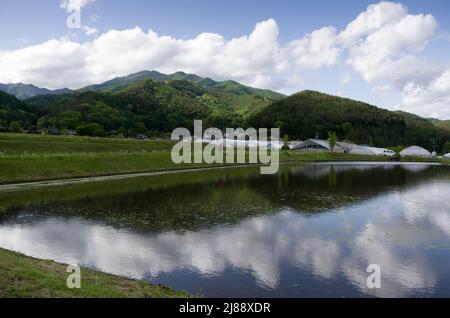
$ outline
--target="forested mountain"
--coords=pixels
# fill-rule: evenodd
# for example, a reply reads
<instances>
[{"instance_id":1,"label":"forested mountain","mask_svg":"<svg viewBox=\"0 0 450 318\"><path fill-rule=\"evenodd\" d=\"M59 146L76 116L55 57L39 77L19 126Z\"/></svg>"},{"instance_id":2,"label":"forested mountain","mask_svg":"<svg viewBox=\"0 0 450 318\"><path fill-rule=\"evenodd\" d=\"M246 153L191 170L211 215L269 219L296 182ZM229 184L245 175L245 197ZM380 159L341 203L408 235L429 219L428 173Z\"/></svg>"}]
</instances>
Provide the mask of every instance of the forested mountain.
<instances>
[{"instance_id":1,"label":"forested mountain","mask_svg":"<svg viewBox=\"0 0 450 318\"><path fill-rule=\"evenodd\" d=\"M84 103L86 94L90 96L113 96L117 98L124 93L145 82L155 84L154 95L160 95L169 88L192 100L187 101L194 107L199 105L208 107L208 116L200 119L205 119L212 125L219 128L242 126L251 115L265 108L273 102L282 99L283 95L268 91L247 87L235 82L218 82L179 72L168 76L155 72L142 72L128 77L115 79L100 85L93 86L74 92L58 95L38 95L25 101L29 105L41 115L45 115L45 111L56 107L65 108L61 106L70 103ZM57 121L49 121L47 125L55 125L63 130L68 128L60 126ZM138 81L138 79L152 77L159 79L156 81L150 79ZM45 128L47 124L42 122L38 123ZM147 128L153 131L157 128L152 126ZM108 104L114 104L115 101L108 100Z\"/></svg>"},{"instance_id":2,"label":"forested mountain","mask_svg":"<svg viewBox=\"0 0 450 318\"><path fill-rule=\"evenodd\" d=\"M215 81L209 78L205 78L192 74L187 74L183 72L179 72L168 75L160 73L156 71L144 71L123 77L118 77L98 85L92 85L76 90L70 90L66 88L55 90L51 90L21 83L17 84L0 84L0 90L23 100L42 95L53 95L73 93L81 93L89 91L93 91L112 92L121 90L126 88L130 85L143 80L164 81L188 81L199 85L208 90L223 93L227 93L235 95L244 96L248 95L257 96L271 100L280 100L286 96L270 90L259 89L246 86L234 81L225 81L221 82Z\"/></svg>"},{"instance_id":3,"label":"forested mountain","mask_svg":"<svg viewBox=\"0 0 450 318\"><path fill-rule=\"evenodd\" d=\"M430 119L431 122L437 127L448 130L450 131L450 120L446 120Z\"/></svg>"},{"instance_id":4,"label":"forested mountain","mask_svg":"<svg viewBox=\"0 0 450 318\"><path fill-rule=\"evenodd\" d=\"M13 96L0 91L0 126L3 131L8 127L11 127L12 130L19 130L21 125L27 126L32 125L35 121L37 117L30 109L29 106L24 103Z\"/></svg>"},{"instance_id":5,"label":"forested mountain","mask_svg":"<svg viewBox=\"0 0 450 318\"><path fill-rule=\"evenodd\" d=\"M92 85L78 90L79 92L92 91L116 91L125 88L129 85L141 81L150 79L156 81L188 81L199 85L206 89L218 91L225 93L229 93L237 95L258 95L264 98L268 98L272 100L279 100L285 97L284 95L273 91L254 88L246 86L234 81L227 81L221 82L215 81L209 78L203 78L194 74L187 74L183 72L179 72L168 75L160 73L156 71L144 71L123 77L119 77L98 85Z\"/></svg>"},{"instance_id":6,"label":"forested mountain","mask_svg":"<svg viewBox=\"0 0 450 318\"><path fill-rule=\"evenodd\" d=\"M194 92L188 91L184 92L164 83L145 80L131 85L125 89L115 92L100 92L90 91L74 95L67 95L63 98L52 102L48 106L34 104L33 109L39 115L38 126L43 128L56 127L60 129L75 130L82 135L103 136L114 135L133 136L137 134L144 133L157 136L164 132L169 133L177 127L192 128L194 119L209 118L211 113L211 109L197 100ZM36 102L36 98L32 101Z\"/></svg>"},{"instance_id":7,"label":"forested mountain","mask_svg":"<svg viewBox=\"0 0 450 318\"><path fill-rule=\"evenodd\" d=\"M435 126L428 120L412 114L401 112L393 112L361 102L312 91L304 91L273 104L251 117L249 121L250 125L257 127L280 127L283 134L287 134L294 139L303 139L310 138L318 134L320 138L326 138L329 131L335 131L340 140L349 140L362 144L370 144L383 147L403 145L417 145L432 149L436 143L436 149L440 151L446 142L450 140L450 132Z\"/></svg>"},{"instance_id":8,"label":"forested mountain","mask_svg":"<svg viewBox=\"0 0 450 318\"><path fill-rule=\"evenodd\" d=\"M70 90L68 89L51 90L43 88L37 87L33 85L19 83L17 84L0 84L0 91L13 95L19 99L24 100L35 96L47 94L47 95L56 94L61 94L70 92Z\"/></svg>"}]
</instances>

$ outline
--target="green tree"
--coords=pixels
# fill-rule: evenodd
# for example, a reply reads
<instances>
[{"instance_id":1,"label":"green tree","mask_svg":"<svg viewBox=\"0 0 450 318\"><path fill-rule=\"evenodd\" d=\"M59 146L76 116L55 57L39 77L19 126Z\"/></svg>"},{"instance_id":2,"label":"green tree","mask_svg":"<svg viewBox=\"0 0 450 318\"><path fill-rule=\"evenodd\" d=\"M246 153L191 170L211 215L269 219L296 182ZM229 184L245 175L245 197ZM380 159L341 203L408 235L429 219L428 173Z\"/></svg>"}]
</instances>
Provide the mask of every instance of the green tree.
<instances>
[{"instance_id":1,"label":"green tree","mask_svg":"<svg viewBox=\"0 0 450 318\"><path fill-rule=\"evenodd\" d=\"M102 126L96 123L89 123L89 124L77 126L76 130L78 135L84 136L101 137L105 136L106 134Z\"/></svg>"},{"instance_id":2,"label":"green tree","mask_svg":"<svg viewBox=\"0 0 450 318\"><path fill-rule=\"evenodd\" d=\"M287 134L285 134L284 137L282 150L290 150L289 143L289 138Z\"/></svg>"},{"instance_id":3,"label":"green tree","mask_svg":"<svg viewBox=\"0 0 450 318\"><path fill-rule=\"evenodd\" d=\"M330 146L331 152L335 152L334 151L336 145L337 139L336 133L330 131L328 134L329 137L328 140Z\"/></svg>"},{"instance_id":4,"label":"green tree","mask_svg":"<svg viewBox=\"0 0 450 318\"><path fill-rule=\"evenodd\" d=\"M21 132L22 128L21 123L17 121L14 121L10 123L10 130L15 133L17 133Z\"/></svg>"},{"instance_id":5,"label":"green tree","mask_svg":"<svg viewBox=\"0 0 450 318\"><path fill-rule=\"evenodd\" d=\"M74 129L80 124L81 120L81 115L80 113L75 111L70 110L61 114L59 120L59 124L62 129Z\"/></svg>"},{"instance_id":6,"label":"green tree","mask_svg":"<svg viewBox=\"0 0 450 318\"><path fill-rule=\"evenodd\" d=\"M443 149L443 153L445 154L450 153L450 141L447 141L444 145Z\"/></svg>"},{"instance_id":7,"label":"green tree","mask_svg":"<svg viewBox=\"0 0 450 318\"><path fill-rule=\"evenodd\" d=\"M353 128L352 124L347 122L348 123L345 123L341 126L342 132L344 136L344 138L349 138L351 132Z\"/></svg>"}]
</instances>

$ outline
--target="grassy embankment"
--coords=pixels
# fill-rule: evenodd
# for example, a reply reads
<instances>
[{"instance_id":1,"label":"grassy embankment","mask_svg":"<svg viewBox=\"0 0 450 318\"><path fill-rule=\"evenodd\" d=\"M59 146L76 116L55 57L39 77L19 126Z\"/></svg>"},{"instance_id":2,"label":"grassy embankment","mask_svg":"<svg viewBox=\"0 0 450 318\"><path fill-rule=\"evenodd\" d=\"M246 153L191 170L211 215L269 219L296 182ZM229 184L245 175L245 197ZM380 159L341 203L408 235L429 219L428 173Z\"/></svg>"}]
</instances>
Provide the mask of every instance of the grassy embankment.
<instances>
[{"instance_id":1,"label":"grassy embankment","mask_svg":"<svg viewBox=\"0 0 450 318\"><path fill-rule=\"evenodd\" d=\"M152 298L181 298L188 297L188 294L183 292L176 292L172 290L161 286L151 285L141 281L132 280L87 269L81 269L81 289L71 289L67 288L66 281L69 274L66 271L67 266L50 261L39 260L21 255L16 253L0 249L0 298L17 298L15 297L38 298Z\"/></svg>"},{"instance_id":2,"label":"grassy embankment","mask_svg":"<svg viewBox=\"0 0 450 318\"><path fill-rule=\"evenodd\" d=\"M205 164L187 164L177 165L172 162L170 154L174 143L169 141L138 141L132 140L110 139L35 135L13 134L0 134L0 184L79 177L107 175L142 172L148 172L201 167L212 167ZM366 160L385 161L385 158L324 153L320 154L292 152L281 152L280 158L282 162L290 161L309 162L314 161L345 160Z\"/></svg>"}]
</instances>

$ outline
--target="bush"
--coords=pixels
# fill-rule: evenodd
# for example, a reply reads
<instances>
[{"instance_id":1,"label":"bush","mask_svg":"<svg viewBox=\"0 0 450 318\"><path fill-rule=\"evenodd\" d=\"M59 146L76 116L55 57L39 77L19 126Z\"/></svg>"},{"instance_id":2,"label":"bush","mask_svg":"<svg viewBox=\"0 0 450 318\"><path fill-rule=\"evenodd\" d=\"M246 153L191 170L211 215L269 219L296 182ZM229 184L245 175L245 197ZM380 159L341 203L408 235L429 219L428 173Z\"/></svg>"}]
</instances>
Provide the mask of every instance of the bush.
<instances>
[{"instance_id":1,"label":"bush","mask_svg":"<svg viewBox=\"0 0 450 318\"><path fill-rule=\"evenodd\" d=\"M21 132L22 128L21 124L19 122L15 121L13 122L11 122L10 127L11 132L16 133L17 133Z\"/></svg>"}]
</instances>

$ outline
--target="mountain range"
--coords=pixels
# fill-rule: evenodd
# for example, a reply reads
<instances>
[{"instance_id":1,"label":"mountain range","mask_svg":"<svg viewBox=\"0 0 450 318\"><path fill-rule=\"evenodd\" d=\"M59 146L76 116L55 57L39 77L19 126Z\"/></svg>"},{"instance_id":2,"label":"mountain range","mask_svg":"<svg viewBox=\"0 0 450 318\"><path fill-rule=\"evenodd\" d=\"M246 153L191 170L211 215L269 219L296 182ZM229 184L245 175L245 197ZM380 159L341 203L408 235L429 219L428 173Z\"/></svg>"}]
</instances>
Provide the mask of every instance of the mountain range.
<instances>
[{"instance_id":1,"label":"mountain range","mask_svg":"<svg viewBox=\"0 0 450 318\"><path fill-rule=\"evenodd\" d=\"M67 89L50 90L45 88L41 88L30 84L25 84L20 83L16 84L0 84L0 91L13 95L19 99L24 100L35 96L42 95L55 95L67 93L71 92L71 90Z\"/></svg>"},{"instance_id":2,"label":"mountain range","mask_svg":"<svg viewBox=\"0 0 450 318\"><path fill-rule=\"evenodd\" d=\"M218 82L209 78L205 78L192 74L187 74L183 72L178 72L169 75L154 71L143 71L123 77L118 77L101 84L87 86L77 90L71 90L66 88L62 89L53 90L37 87L33 85L20 83L16 84L0 84L0 90L15 96L19 99L24 100L41 95L55 95L71 93L80 93L88 91L94 91L111 92L120 90L125 88L129 85L143 80L166 81L171 81L175 80L182 81L188 81L199 85L207 89L230 93L240 95L258 95L275 100L285 97L284 95L270 90L259 89L246 86L234 81L226 81Z\"/></svg>"},{"instance_id":3,"label":"mountain range","mask_svg":"<svg viewBox=\"0 0 450 318\"><path fill-rule=\"evenodd\" d=\"M9 131L13 122L15 129L36 126L43 128L57 128L61 130L76 130L80 135L103 136L132 136L143 133L153 136L167 136L176 127L192 128L194 119L203 119L205 127L217 127L222 129L228 127L278 127L292 139L303 139L317 136L325 139L330 131L335 131L341 140L349 140L359 143L383 146L392 146L416 144L431 149L435 147L439 150L450 146L450 130L448 122L431 119L425 119L409 113L388 111L365 103L312 91L305 91L288 97L273 91L249 87L234 81L219 81L181 72L168 75L153 71L144 71L127 76L115 78L109 81L75 90L64 89L52 90L24 84L0 85L0 107L0 127Z\"/></svg>"}]
</instances>

